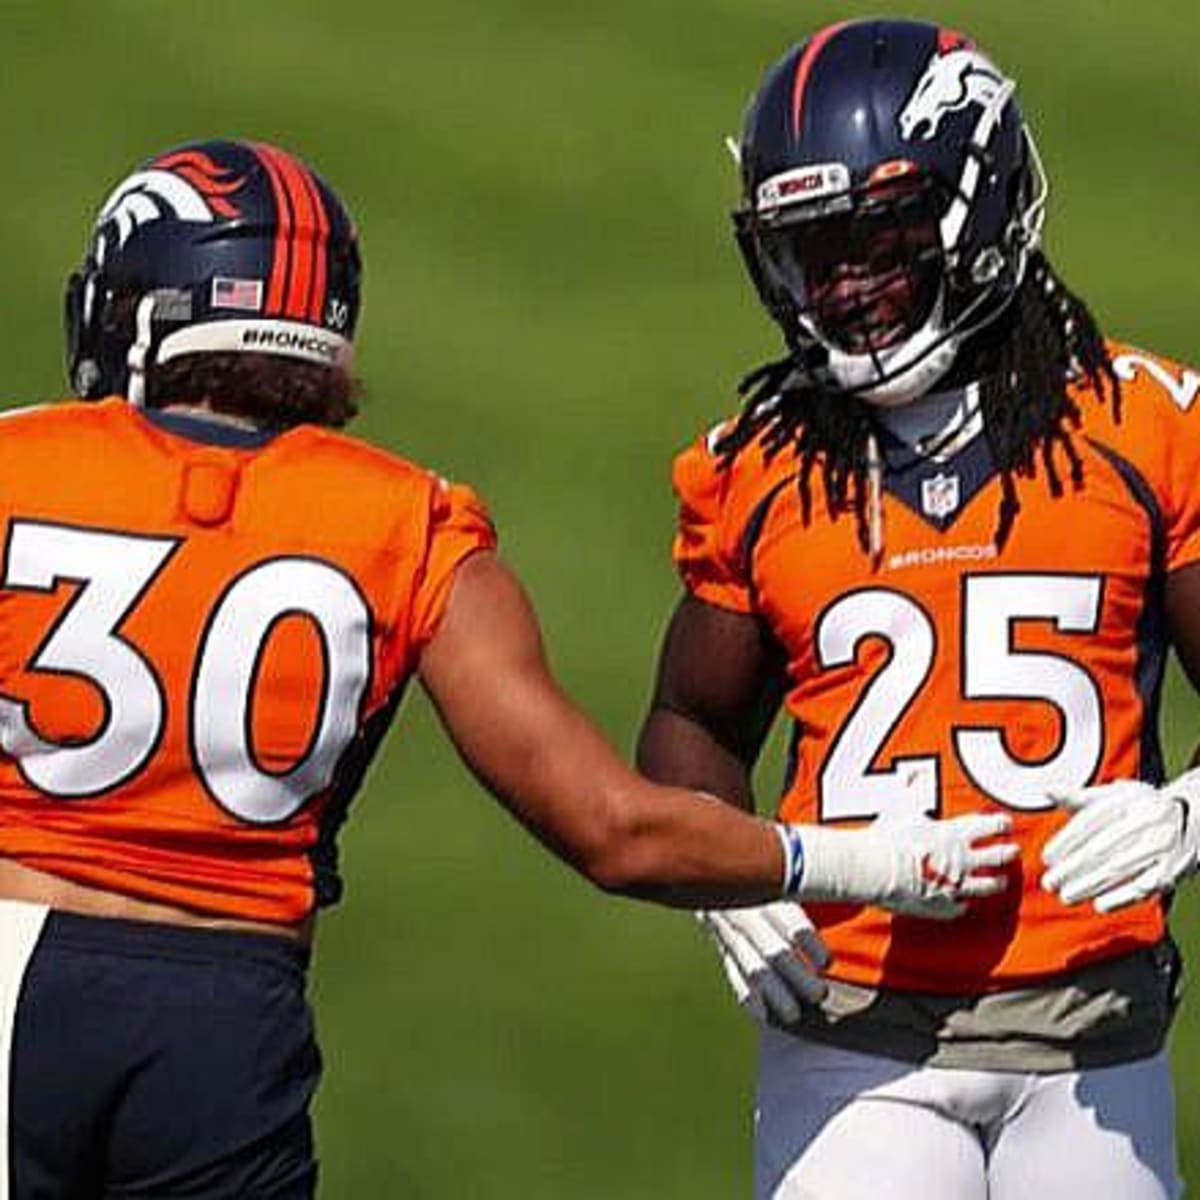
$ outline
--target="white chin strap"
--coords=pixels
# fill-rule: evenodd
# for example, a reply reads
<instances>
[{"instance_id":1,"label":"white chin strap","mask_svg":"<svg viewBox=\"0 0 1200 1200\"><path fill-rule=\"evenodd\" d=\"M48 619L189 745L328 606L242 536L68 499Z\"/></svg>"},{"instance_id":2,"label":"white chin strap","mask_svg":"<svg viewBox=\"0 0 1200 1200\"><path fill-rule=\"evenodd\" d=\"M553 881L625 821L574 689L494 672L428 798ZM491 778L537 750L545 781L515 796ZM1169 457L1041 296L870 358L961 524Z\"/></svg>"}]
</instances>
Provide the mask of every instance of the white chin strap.
<instances>
[{"instance_id":1,"label":"white chin strap","mask_svg":"<svg viewBox=\"0 0 1200 1200\"><path fill-rule=\"evenodd\" d=\"M951 368L961 344L962 336L947 333L942 320L943 302L940 296L929 317L918 330L899 344L874 353L854 354L834 346L809 325L807 330L829 353L824 370L839 390L850 392L879 407L894 407L909 403L928 392Z\"/></svg>"}]
</instances>

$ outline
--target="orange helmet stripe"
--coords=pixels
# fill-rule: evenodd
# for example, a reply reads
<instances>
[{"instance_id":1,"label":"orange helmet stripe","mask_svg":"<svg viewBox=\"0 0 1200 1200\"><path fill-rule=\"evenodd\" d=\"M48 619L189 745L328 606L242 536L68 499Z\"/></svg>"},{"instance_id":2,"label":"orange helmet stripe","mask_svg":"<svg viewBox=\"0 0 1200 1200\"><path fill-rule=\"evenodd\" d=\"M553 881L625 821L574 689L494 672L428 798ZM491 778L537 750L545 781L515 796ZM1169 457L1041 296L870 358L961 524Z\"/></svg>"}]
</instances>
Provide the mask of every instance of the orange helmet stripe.
<instances>
[{"instance_id":1,"label":"orange helmet stripe","mask_svg":"<svg viewBox=\"0 0 1200 1200\"><path fill-rule=\"evenodd\" d=\"M278 214L278 221L265 309L266 314L282 313L284 308L284 296L291 250L292 213L282 178L272 155L274 148L263 144L253 144L252 148L265 170L272 188Z\"/></svg>"},{"instance_id":2,"label":"orange helmet stripe","mask_svg":"<svg viewBox=\"0 0 1200 1200\"><path fill-rule=\"evenodd\" d=\"M974 49L974 43L962 33L941 27L938 33L938 48L939 54L946 54L959 49Z\"/></svg>"},{"instance_id":3,"label":"orange helmet stripe","mask_svg":"<svg viewBox=\"0 0 1200 1200\"><path fill-rule=\"evenodd\" d=\"M793 83L792 114L793 136L800 137L805 90L809 76L817 59L830 41L851 22L844 21L825 28L814 35L809 42L797 65Z\"/></svg>"},{"instance_id":4,"label":"orange helmet stripe","mask_svg":"<svg viewBox=\"0 0 1200 1200\"><path fill-rule=\"evenodd\" d=\"M230 169L221 167L208 155L198 151L183 151L159 157L153 165L158 169L169 170L185 179L204 196L212 210L219 215L232 219L239 218L243 214L234 204L225 198L241 189L245 182L245 176L230 177L235 173Z\"/></svg>"},{"instance_id":5,"label":"orange helmet stripe","mask_svg":"<svg viewBox=\"0 0 1200 1200\"><path fill-rule=\"evenodd\" d=\"M294 222L291 246L292 259L284 310L286 316L303 320L308 316L308 302L313 276L316 222L311 195L305 185L303 172L298 163L288 155L273 147L260 147L273 160L287 194Z\"/></svg>"}]
</instances>

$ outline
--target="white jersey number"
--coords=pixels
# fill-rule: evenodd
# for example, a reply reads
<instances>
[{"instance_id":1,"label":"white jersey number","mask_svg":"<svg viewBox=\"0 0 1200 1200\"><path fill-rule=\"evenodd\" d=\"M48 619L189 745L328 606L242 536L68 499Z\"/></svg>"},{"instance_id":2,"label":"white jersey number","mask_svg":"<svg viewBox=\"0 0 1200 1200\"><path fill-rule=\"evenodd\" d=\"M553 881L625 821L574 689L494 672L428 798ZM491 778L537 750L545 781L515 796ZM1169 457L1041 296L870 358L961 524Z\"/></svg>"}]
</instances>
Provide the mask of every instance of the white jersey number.
<instances>
[{"instance_id":1,"label":"white jersey number","mask_svg":"<svg viewBox=\"0 0 1200 1200\"><path fill-rule=\"evenodd\" d=\"M83 585L28 666L32 669L80 676L94 683L104 698L106 719L99 733L85 744L60 745L43 739L30 725L26 704L0 696L0 747L19 762L26 778L43 792L63 798L82 798L112 789L135 775L152 753L162 733L165 706L161 686L145 657L116 631L178 544L174 540L136 537L59 526L14 523L8 543L3 583L7 587L51 592L62 579Z\"/></svg>"},{"instance_id":2,"label":"white jersey number","mask_svg":"<svg viewBox=\"0 0 1200 1200\"><path fill-rule=\"evenodd\" d=\"M284 821L331 782L336 765L355 733L360 704L370 676L370 613L361 595L345 575L328 564L312 559L275 559L254 566L226 590L208 619L191 686L190 736L197 772L212 795L234 816L252 823ZM104 700L105 722L86 743L58 744L41 736L31 725L27 704L0 694L0 748L17 761L23 774L36 788L56 798L75 799L98 795L124 784L144 768L159 743L166 722L167 696L152 664L119 630L178 546L178 541L27 522L12 523L1 582L6 588L52 591L61 580L81 586L27 668L76 676L93 684ZM250 741L251 713L258 670L273 628L281 619L295 614L313 623L322 641L324 664L322 699L315 732L303 759L284 775L267 772L256 763Z\"/></svg>"},{"instance_id":3,"label":"white jersey number","mask_svg":"<svg viewBox=\"0 0 1200 1200\"><path fill-rule=\"evenodd\" d=\"M875 588L845 596L823 614L817 629L817 651L820 664L827 669L853 665L859 643L866 638L882 638L892 650L891 658L864 691L857 705L836 737L821 774L821 815L824 820L872 817L886 810L898 816L936 811L938 793L938 760L932 756L897 759L891 769L871 770L872 763L928 677L935 656L935 632L931 620L914 601L898 593Z\"/></svg>"},{"instance_id":4,"label":"white jersey number","mask_svg":"<svg viewBox=\"0 0 1200 1200\"><path fill-rule=\"evenodd\" d=\"M1140 371L1144 371L1156 380L1167 393L1173 403L1183 412L1189 412L1200 392L1200 376L1193 371L1184 369L1178 376L1172 374L1164 364L1140 354L1128 353L1113 359L1113 369L1119 380L1135 381Z\"/></svg>"},{"instance_id":5,"label":"white jersey number","mask_svg":"<svg viewBox=\"0 0 1200 1200\"><path fill-rule=\"evenodd\" d=\"M1021 622L1049 622L1060 634L1093 634L1098 627L1102 594L1102 580L1093 576L1023 574L966 576L962 597L961 688L965 700L1023 699L1056 707L1061 722L1058 747L1041 762L1029 762L1010 754L1003 729L984 726L954 728L951 738L962 769L983 792L1009 807L1025 810L1048 809L1047 788L1085 785L1099 768L1103 746L1103 709L1099 688L1084 668L1063 656L1014 648L1012 635ZM863 639L883 639L891 656L872 679L835 738L819 775L820 816L824 820L873 817L882 814L937 813L939 806L939 762L936 755L897 757L888 766L874 766L884 746L909 709L935 666L938 649L933 621L911 597L883 588L845 595L824 612L817 625L816 651L823 670L851 666Z\"/></svg>"},{"instance_id":6,"label":"white jersey number","mask_svg":"<svg viewBox=\"0 0 1200 1200\"><path fill-rule=\"evenodd\" d=\"M193 701L194 726L193 743L201 775L222 806L244 820L274 823L289 818L309 797L328 787L341 754L355 735L360 702L368 681L370 665L369 616L361 595L348 579L325 564L306 559L282 559L261 564L239 579L224 596L212 618L198 662ZM275 623L290 613L310 618L322 639L325 664L325 694L316 734L306 757L286 774L274 775L255 764L248 736L248 716L261 654Z\"/></svg>"}]
</instances>

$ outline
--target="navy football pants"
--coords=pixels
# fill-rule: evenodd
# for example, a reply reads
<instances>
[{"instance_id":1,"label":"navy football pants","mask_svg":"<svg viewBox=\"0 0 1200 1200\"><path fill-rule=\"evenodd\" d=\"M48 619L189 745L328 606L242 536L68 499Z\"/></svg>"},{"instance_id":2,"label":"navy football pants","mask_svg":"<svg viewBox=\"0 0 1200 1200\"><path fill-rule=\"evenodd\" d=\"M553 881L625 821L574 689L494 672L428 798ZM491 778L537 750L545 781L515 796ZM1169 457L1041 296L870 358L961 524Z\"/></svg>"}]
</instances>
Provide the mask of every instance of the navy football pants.
<instances>
[{"instance_id":1,"label":"navy football pants","mask_svg":"<svg viewBox=\"0 0 1200 1200\"><path fill-rule=\"evenodd\" d=\"M0 944L6 962L0 963L0 1051L9 1041L8 1076L7 1177L9 1200L308 1200L314 1195L316 1173L308 1109L321 1070L305 988L306 951L282 939L50 913L34 932ZM45 910L0 901L0 922L27 926Z\"/></svg>"}]
</instances>

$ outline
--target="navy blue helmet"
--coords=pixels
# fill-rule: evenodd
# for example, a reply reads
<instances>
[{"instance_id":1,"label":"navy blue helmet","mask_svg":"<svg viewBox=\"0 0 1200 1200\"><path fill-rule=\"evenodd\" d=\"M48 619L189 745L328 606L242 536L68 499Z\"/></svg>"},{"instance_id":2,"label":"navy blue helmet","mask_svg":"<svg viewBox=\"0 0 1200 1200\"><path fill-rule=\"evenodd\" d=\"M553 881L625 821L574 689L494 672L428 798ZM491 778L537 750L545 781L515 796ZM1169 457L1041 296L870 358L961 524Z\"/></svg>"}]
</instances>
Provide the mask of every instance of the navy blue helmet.
<instances>
[{"instance_id":1,"label":"navy blue helmet","mask_svg":"<svg viewBox=\"0 0 1200 1200\"><path fill-rule=\"evenodd\" d=\"M340 199L323 180L295 157L263 143L213 140L185 145L149 160L115 187L99 212L82 266L69 278L65 307L68 371L75 394L89 399L117 393L139 404L144 397L144 373L156 364L197 352L253 352L273 354L336 367L348 366L359 305L361 266L355 225Z\"/></svg>"},{"instance_id":2,"label":"navy blue helmet","mask_svg":"<svg viewBox=\"0 0 1200 1200\"><path fill-rule=\"evenodd\" d=\"M926 23L903 20L864 20L829 26L794 48L769 70L747 113L738 149L743 195L734 217L738 241L764 306L779 324L801 370L828 390L853 393L877 404L905 403L926 391L947 372L964 340L996 318L1014 296L1041 231L1047 187L1037 153L1013 96L1015 86L964 36Z\"/></svg>"}]
</instances>

